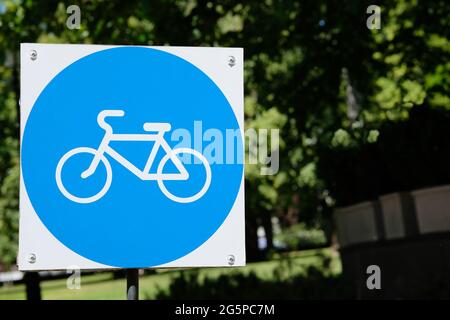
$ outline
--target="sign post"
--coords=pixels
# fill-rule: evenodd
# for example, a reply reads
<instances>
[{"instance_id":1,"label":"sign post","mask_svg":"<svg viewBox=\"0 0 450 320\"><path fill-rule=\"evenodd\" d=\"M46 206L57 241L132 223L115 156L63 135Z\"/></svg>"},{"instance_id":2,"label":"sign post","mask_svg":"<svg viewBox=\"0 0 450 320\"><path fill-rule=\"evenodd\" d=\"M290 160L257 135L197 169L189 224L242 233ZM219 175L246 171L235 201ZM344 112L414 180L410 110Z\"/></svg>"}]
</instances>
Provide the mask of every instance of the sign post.
<instances>
[{"instance_id":1,"label":"sign post","mask_svg":"<svg viewBox=\"0 0 450 320\"><path fill-rule=\"evenodd\" d=\"M127 269L126 273L127 289L127 300L139 300L139 269Z\"/></svg>"},{"instance_id":2,"label":"sign post","mask_svg":"<svg viewBox=\"0 0 450 320\"><path fill-rule=\"evenodd\" d=\"M21 140L20 215L18 266L20 270L27 271L76 269L81 270L127 270L127 299L138 300L138 270L148 268L245 266L244 167L243 48L152 47L134 46L66 45L26 43L21 45Z\"/></svg>"}]
</instances>

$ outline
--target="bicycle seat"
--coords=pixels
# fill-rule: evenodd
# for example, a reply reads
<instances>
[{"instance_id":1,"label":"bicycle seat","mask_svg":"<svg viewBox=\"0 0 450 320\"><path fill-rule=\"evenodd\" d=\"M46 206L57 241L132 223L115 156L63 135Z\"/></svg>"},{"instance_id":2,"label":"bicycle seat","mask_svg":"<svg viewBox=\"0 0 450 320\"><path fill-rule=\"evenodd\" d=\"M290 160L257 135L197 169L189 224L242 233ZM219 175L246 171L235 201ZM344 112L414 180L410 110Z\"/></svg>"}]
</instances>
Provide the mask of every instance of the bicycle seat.
<instances>
[{"instance_id":1,"label":"bicycle seat","mask_svg":"<svg viewBox=\"0 0 450 320\"><path fill-rule=\"evenodd\" d=\"M144 123L143 127L145 131L151 131L155 132L155 131L159 132L163 132L170 131L171 129L171 125L168 123L155 123L147 122L149 123Z\"/></svg>"}]
</instances>

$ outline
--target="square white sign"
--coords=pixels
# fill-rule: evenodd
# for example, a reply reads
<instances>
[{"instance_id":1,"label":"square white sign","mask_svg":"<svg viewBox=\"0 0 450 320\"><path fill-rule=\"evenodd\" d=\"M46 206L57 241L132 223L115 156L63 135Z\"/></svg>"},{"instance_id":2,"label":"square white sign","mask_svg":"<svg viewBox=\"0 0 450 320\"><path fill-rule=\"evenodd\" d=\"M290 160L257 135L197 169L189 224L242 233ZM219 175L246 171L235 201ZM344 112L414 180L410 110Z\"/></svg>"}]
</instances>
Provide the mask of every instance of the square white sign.
<instances>
[{"instance_id":1,"label":"square white sign","mask_svg":"<svg viewBox=\"0 0 450 320\"><path fill-rule=\"evenodd\" d=\"M19 245L18 264L20 270L39 270L189 267L245 266L244 168L243 69L243 48L160 47L44 44L21 44L21 153ZM135 146L141 143L149 148L145 151Z\"/></svg>"}]
</instances>

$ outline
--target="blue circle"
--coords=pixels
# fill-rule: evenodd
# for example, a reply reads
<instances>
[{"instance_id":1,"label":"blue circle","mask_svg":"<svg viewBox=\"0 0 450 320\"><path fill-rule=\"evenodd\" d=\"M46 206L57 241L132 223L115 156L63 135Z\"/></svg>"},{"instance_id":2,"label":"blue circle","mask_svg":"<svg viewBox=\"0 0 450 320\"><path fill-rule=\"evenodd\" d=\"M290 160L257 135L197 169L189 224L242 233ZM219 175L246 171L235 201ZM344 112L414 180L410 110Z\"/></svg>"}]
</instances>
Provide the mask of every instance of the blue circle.
<instances>
[{"instance_id":1,"label":"blue circle","mask_svg":"<svg viewBox=\"0 0 450 320\"><path fill-rule=\"evenodd\" d=\"M103 197L91 203L78 203L67 198L58 188L55 172L60 159L70 150L81 147L97 149L106 133L97 122L97 115L104 110L125 110L125 116L105 119L113 129L114 134L149 134L142 128L145 122L170 123L172 128L163 135L170 148L187 147L203 152L209 147L230 144L226 134L240 129L231 106L222 92L208 76L192 64L172 54L159 50L140 47L121 47L100 51L78 60L59 73L44 89L33 106L25 127L22 144L22 169L26 190L34 209L45 226L64 245L80 255L96 262L116 267L149 267L171 262L195 250L211 237L223 223L232 208L240 187L243 172L241 135L234 135L231 148L216 149L209 155L217 158L209 159L212 179L209 188L199 200L188 203L176 202L165 196L155 180L143 180L109 154L104 155L112 170L112 184ZM91 165L94 156L88 153L79 153L68 159L62 168L61 177L67 191L80 197L87 197L99 191L106 182L107 172L105 165L100 162L94 174L83 180L80 175ZM188 181L163 181L168 191L180 197L188 197L201 189L206 177L206 171L203 165L187 155L179 155L189 175ZM150 141L110 141L109 146L142 171L145 166L154 142ZM166 153L159 148L149 172L155 172L158 162ZM169 160L164 168L166 173L177 173L175 165ZM204 134L212 128L212 135Z\"/></svg>"}]
</instances>

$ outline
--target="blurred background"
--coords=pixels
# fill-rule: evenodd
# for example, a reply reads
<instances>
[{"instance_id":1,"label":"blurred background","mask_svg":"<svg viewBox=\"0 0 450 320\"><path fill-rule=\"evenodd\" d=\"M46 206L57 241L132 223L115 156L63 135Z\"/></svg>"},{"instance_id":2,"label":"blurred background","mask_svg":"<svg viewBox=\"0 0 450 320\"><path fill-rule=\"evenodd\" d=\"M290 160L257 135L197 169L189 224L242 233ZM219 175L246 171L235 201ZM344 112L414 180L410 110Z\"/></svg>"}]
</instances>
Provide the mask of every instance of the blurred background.
<instances>
[{"instance_id":1,"label":"blurred background","mask_svg":"<svg viewBox=\"0 0 450 320\"><path fill-rule=\"evenodd\" d=\"M280 128L280 170L276 175L263 176L258 165L246 165L246 243L248 267L235 269L163 270L144 271L141 276L141 298L277 298L300 299L385 298L450 298L450 52L449 35L450 7L447 1L318 1L208 1L198 0L56 1L0 0L0 299L125 299L125 281L121 272L86 273L81 276L81 289L69 288L66 272L31 274L17 273L15 264L18 240L20 42L244 47L245 56L245 128ZM69 5L79 5L82 19L79 28L68 29ZM381 276L381 289L374 277L378 271ZM377 5L381 11L368 11L369 5Z\"/></svg>"}]
</instances>

